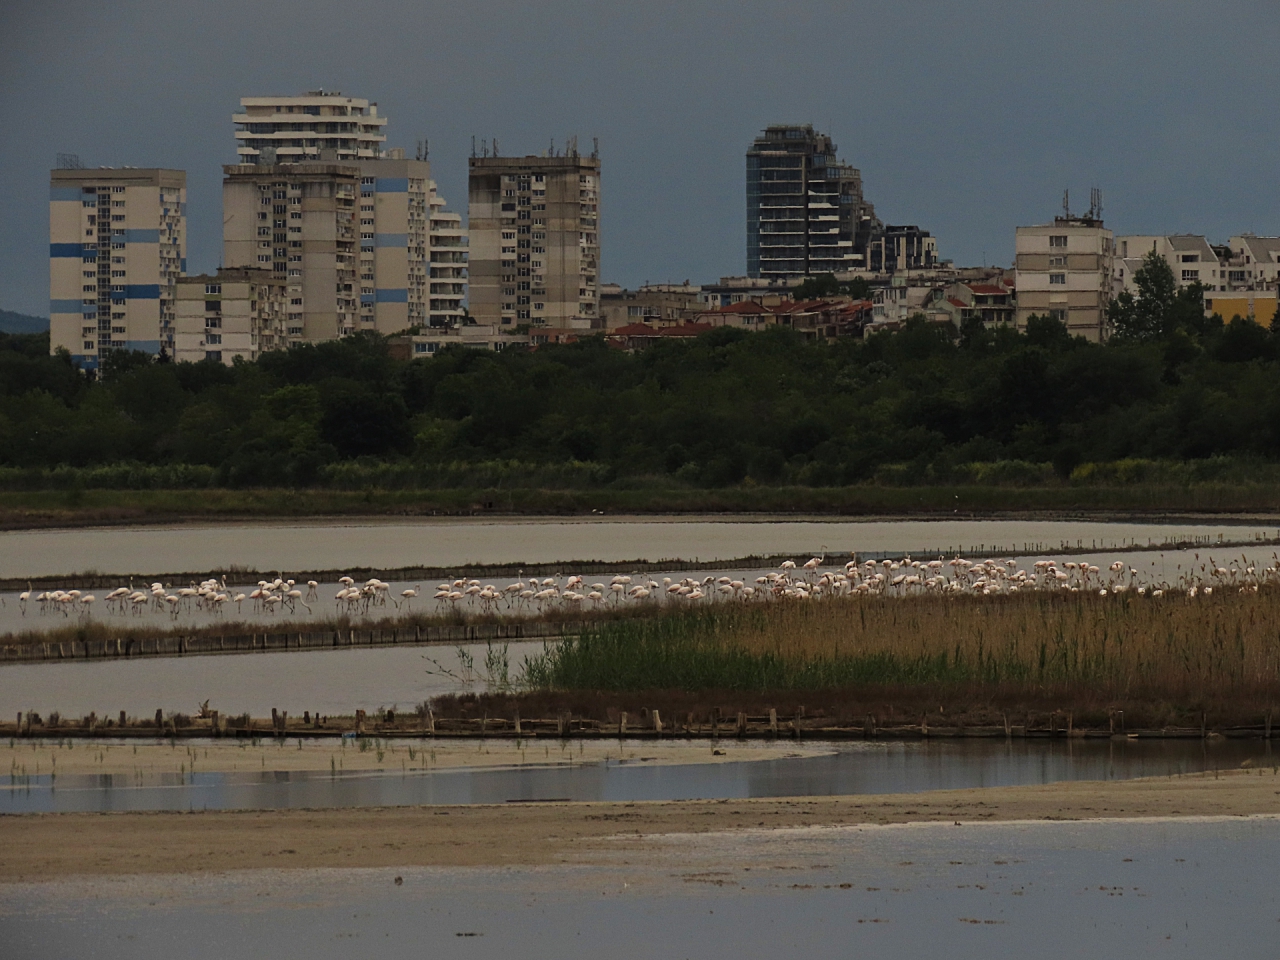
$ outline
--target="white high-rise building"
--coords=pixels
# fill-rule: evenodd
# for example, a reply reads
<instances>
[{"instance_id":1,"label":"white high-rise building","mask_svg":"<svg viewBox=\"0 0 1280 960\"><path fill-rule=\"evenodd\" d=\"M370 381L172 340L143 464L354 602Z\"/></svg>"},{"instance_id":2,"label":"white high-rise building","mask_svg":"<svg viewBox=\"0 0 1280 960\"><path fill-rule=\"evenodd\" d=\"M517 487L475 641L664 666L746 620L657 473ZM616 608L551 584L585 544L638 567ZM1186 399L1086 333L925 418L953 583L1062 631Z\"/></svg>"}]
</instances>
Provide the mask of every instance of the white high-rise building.
<instances>
[{"instance_id":1,"label":"white high-rise building","mask_svg":"<svg viewBox=\"0 0 1280 960\"><path fill-rule=\"evenodd\" d=\"M172 355L174 342L174 287L186 268L186 172L164 169L101 168L97 169L54 169L50 176L50 350L67 349L78 367L95 370L110 350L133 350L156 354L163 350Z\"/></svg>"},{"instance_id":2,"label":"white high-rise building","mask_svg":"<svg viewBox=\"0 0 1280 960\"><path fill-rule=\"evenodd\" d=\"M342 96L340 92L316 90L301 96L249 97L241 99L242 112L233 115L240 164L261 164L270 165L311 161L356 161L381 157L386 137L384 131L387 119L378 115L377 104L364 99Z\"/></svg>"}]
</instances>

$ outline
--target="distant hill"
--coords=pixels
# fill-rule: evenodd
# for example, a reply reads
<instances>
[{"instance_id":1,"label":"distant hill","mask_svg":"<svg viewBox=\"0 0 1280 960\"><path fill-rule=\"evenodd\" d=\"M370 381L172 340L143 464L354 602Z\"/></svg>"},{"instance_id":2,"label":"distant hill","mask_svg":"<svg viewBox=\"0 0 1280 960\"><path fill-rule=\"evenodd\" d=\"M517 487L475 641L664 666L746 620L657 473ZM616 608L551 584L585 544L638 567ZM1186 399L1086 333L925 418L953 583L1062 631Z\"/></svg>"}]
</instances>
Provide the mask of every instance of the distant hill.
<instances>
[{"instance_id":1,"label":"distant hill","mask_svg":"<svg viewBox=\"0 0 1280 960\"><path fill-rule=\"evenodd\" d=\"M49 318L36 317L0 309L0 332L15 334L22 334L49 332L50 324Z\"/></svg>"}]
</instances>

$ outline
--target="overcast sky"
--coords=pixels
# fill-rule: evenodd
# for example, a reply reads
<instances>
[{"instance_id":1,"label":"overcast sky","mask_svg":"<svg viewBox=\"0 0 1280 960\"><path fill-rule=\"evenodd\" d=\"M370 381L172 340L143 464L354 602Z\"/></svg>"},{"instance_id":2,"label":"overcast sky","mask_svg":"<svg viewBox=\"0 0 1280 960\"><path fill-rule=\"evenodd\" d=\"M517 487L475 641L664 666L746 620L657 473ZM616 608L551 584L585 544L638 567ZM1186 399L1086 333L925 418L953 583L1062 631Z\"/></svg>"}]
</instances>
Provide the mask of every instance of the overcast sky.
<instances>
[{"instance_id":1,"label":"overcast sky","mask_svg":"<svg viewBox=\"0 0 1280 960\"><path fill-rule=\"evenodd\" d=\"M451 208L465 213L466 163L472 138L499 138L503 155L533 153L576 133L583 148L598 136L602 159L602 279L632 286L648 281L708 281L745 271L744 150L767 123L811 122L834 137L842 158L861 168L867 196L884 222L918 224L937 236L940 255L963 265L1011 262L1015 226L1046 221L1058 211L1064 187L1082 211L1092 185L1104 189L1107 225L1122 233L1197 232L1221 241L1236 232L1280 233L1279 17L1276 3L928 1L515 2L200 0L0 0L0 307L48 315L47 172L59 152L76 152L86 165L167 166L188 171L189 270L215 269L221 256L220 165L235 160L231 118L241 95L296 94L319 86L378 101L392 147L429 139L433 174Z\"/></svg>"}]
</instances>

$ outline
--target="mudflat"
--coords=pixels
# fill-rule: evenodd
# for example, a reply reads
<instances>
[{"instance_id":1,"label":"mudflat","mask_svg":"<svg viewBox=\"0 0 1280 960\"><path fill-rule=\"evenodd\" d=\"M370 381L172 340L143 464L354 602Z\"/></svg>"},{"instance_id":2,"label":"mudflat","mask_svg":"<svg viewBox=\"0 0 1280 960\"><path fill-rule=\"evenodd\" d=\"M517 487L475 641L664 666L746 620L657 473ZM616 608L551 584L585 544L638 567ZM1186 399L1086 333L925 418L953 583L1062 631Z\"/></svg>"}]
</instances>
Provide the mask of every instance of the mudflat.
<instances>
[{"instance_id":1,"label":"mudflat","mask_svg":"<svg viewBox=\"0 0 1280 960\"><path fill-rule=\"evenodd\" d=\"M16 815L0 818L0 867L6 881L30 881L70 876L344 867L537 865L624 859L665 835L798 827L939 822L965 825L979 822L1174 817L1280 815L1280 776L1271 768L1154 779L939 791L913 794L711 801L528 804L280 811Z\"/></svg>"},{"instance_id":2,"label":"mudflat","mask_svg":"<svg viewBox=\"0 0 1280 960\"><path fill-rule=\"evenodd\" d=\"M443 769L592 764L609 761L643 764L698 764L816 756L834 751L830 744L746 741L673 741L533 739L398 740L370 738L359 741L274 738L131 742L120 740L13 740L0 744L0 770L19 776L55 774L59 776L93 775L142 776L159 774L289 772L423 772Z\"/></svg>"}]
</instances>

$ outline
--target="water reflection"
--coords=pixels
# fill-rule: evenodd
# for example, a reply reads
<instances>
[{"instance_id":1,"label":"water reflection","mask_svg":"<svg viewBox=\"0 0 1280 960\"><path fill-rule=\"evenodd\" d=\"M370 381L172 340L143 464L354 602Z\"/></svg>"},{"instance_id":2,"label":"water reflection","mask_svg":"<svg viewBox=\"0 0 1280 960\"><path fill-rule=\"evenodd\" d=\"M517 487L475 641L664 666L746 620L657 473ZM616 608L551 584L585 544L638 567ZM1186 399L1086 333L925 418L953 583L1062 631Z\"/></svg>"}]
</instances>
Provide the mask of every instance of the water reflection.
<instances>
[{"instance_id":1,"label":"water reflection","mask_svg":"<svg viewBox=\"0 0 1280 960\"><path fill-rule=\"evenodd\" d=\"M599 801L664 800L905 793L933 790L1162 776L1236 768L1247 758L1260 765L1273 763L1269 744L1259 741L995 741L973 740L841 744L828 755L716 764L653 765L632 761L422 772L387 771L374 774L297 772L161 774L136 779L127 775L11 777L8 786L0 785L0 813L92 811L314 808L489 803L550 800Z\"/></svg>"}]
</instances>

